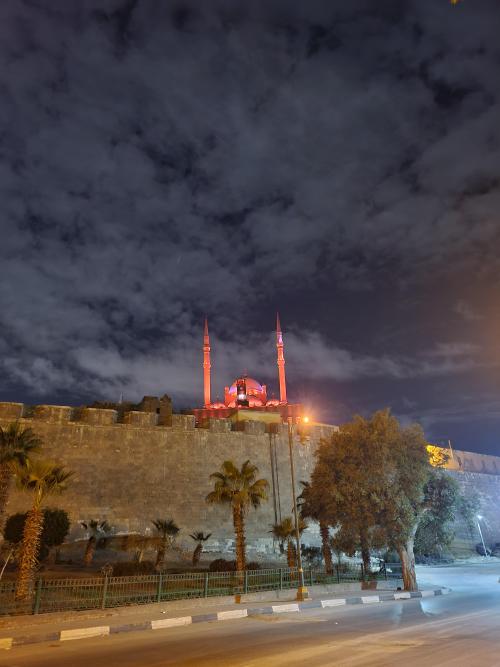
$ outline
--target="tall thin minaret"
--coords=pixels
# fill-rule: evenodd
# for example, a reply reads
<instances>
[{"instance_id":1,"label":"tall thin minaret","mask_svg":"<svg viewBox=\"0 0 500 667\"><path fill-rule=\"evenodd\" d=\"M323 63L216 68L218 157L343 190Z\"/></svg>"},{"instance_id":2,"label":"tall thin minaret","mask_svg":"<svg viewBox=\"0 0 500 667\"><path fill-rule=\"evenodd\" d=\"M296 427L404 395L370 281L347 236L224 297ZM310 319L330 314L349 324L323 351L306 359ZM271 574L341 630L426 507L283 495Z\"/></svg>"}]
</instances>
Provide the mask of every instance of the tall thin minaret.
<instances>
[{"instance_id":1,"label":"tall thin minaret","mask_svg":"<svg viewBox=\"0 0 500 667\"><path fill-rule=\"evenodd\" d=\"M211 404L211 381L210 376L211 372L210 351L210 345L208 329L208 321L205 317L203 350L203 364L204 386L204 406L207 407Z\"/></svg>"},{"instance_id":2,"label":"tall thin minaret","mask_svg":"<svg viewBox=\"0 0 500 667\"><path fill-rule=\"evenodd\" d=\"M279 375L280 395L280 403L287 403L285 368L284 349L283 340L279 316L277 312L276 336L277 340L277 362Z\"/></svg>"}]
</instances>

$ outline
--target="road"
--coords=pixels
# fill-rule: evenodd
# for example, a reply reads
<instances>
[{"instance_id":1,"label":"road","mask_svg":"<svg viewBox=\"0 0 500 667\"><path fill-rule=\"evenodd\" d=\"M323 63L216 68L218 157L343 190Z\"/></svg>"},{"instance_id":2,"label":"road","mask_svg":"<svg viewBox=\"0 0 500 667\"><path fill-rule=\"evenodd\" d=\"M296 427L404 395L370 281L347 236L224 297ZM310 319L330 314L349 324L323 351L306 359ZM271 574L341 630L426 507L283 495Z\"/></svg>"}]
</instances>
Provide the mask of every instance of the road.
<instances>
[{"instance_id":1,"label":"road","mask_svg":"<svg viewBox=\"0 0 500 667\"><path fill-rule=\"evenodd\" d=\"M403 666L500 667L500 561L485 564L434 568L419 568L419 578L424 583L449 586L454 591L446 596L334 609L316 610L300 613L203 624L185 627L68 642L16 648L0 656L0 665L15 667L160 667L169 665L218 667L317 666L353 667L358 666L380 667Z\"/></svg>"}]
</instances>

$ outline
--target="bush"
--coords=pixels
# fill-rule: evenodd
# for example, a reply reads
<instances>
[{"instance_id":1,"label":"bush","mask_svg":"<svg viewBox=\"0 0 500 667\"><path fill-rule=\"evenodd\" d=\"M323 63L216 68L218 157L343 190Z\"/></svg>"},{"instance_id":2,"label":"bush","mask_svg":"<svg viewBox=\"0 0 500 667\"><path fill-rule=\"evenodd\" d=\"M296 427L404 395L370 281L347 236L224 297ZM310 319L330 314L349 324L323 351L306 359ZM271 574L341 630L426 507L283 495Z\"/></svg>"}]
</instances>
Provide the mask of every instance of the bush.
<instances>
[{"instance_id":1,"label":"bush","mask_svg":"<svg viewBox=\"0 0 500 667\"><path fill-rule=\"evenodd\" d=\"M13 544L19 544L22 540L25 521L26 517L26 513L17 513L8 517L3 532L5 540Z\"/></svg>"},{"instance_id":2,"label":"bush","mask_svg":"<svg viewBox=\"0 0 500 667\"><path fill-rule=\"evenodd\" d=\"M61 545L69 532L70 524L69 518L67 512L61 509L45 509L43 513L44 517L43 528L41 536L39 552L37 556L39 560L45 559L49 553L50 548ZM3 532L5 540L14 544L18 544L22 541L25 521L28 513L17 513L8 518Z\"/></svg>"},{"instance_id":3,"label":"bush","mask_svg":"<svg viewBox=\"0 0 500 667\"><path fill-rule=\"evenodd\" d=\"M211 562L209 566L209 572L229 572L236 571L236 561L230 561L220 558Z\"/></svg>"},{"instance_id":4,"label":"bush","mask_svg":"<svg viewBox=\"0 0 500 667\"><path fill-rule=\"evenodd\" d=\"M112 576L135 576L157 574L153 561L145 560L140 562L134 561L128 561L116 562L112 564Z\"/></svg>"},{"instance_id":5,"label":"bush","mask_svg":"<svg viewBox=\"0 0 500 667\"><path fill-rule=\"evenodd\" d=\"M246 570L260 570L261 568L261 567L260 563L251 561L252 562L248 562L246 566Z\"/></svg>"}]
</instances>

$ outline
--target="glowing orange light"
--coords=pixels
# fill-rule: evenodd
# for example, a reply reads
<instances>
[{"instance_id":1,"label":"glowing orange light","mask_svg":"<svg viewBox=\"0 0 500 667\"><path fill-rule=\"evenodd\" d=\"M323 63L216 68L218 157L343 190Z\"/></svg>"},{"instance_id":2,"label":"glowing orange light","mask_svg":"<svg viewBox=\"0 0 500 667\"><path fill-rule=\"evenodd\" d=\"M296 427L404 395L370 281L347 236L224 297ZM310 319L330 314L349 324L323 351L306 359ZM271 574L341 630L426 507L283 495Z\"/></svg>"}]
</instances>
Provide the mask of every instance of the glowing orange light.
<instances>
[{"instance_id":1,"label":"glowing orange light","mask_svg":"<svg viewBox=\"0 0 500 667\"><path fill-rule=\"evenodd\" d=\"M303 421L304 423L308 423L309 422L309 418L310 417L307 416L303 417Z\"/></svg>"}]
</instances>

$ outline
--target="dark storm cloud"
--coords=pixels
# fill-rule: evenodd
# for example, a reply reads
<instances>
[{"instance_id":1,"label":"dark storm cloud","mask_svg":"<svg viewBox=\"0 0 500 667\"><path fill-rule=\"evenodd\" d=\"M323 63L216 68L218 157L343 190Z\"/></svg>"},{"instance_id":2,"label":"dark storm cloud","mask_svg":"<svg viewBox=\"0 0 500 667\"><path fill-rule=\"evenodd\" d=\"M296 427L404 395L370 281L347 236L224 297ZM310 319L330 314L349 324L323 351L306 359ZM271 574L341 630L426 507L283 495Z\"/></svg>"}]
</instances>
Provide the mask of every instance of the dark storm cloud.
<instances>
[{"instance_id":1,"label":"dark storm cloud","mask_svg":"<svg viewBox=\"0 0 500 667\"><path fill-rule=\"evenodd\" d=\"M442 299L449 317L472 326L486 316L473 295L455 289L467 276L498 289L500 211L499 10L496 1L465 2L454 8L445 0L421 2L340 2L170 3L157 1L57 2L11 0L0 4L1 45L0 180L2 191L2 261L0 349L6 390L38 398L68 395L83 398L169 391L180 401L198 401L200 324L204 312L210 314L217 360L217 391L243 368L272 380L275 367L271 338L272 307L300 289L308 294L309 318L291 306L287 310L287 351L291 375L318 381L404 380L461 374L485 367L486 355L474 332L456 326L447 330L412 332L392 346L375 343L394 334L377 323L359 328L355 307L364 309L382 285L401 304L422 301L422 293L451 286ZM353 333L343 337L323 313L340 311L337 294L357 305L342 308L342 318ZM393 314L396 332L408 317L408 310Z\"/></svg>"}]
</instances>

